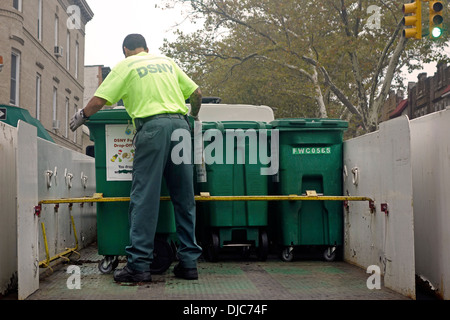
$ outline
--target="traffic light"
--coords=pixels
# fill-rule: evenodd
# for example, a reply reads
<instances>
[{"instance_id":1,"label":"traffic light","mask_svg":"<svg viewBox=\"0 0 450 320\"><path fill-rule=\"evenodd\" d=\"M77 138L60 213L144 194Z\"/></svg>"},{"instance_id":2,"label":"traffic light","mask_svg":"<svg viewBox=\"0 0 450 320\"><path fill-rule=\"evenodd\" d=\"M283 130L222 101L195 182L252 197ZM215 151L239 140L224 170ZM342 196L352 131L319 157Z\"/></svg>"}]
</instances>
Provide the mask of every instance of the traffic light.
<instances>
[{"instance_id":1,"label":"traffic light","mask_svg":"<svg viewBox=\"0 0 450 320\"><path fill-rule=\"evenodd\" d=\"M421 0L412 0L411 3L404 4L402 9L404 14L404 18L402 20L403 25L410 28L404 28L403 32L403 36L407 38L411 38L422 39L422 5Z\"/></svg>"},{"instance_id":2,"label":"traffic light","mask_svg":"<svg viewBox=\"0 0 450 320\"><path fill-rule=\"evenodd\" d=\"M443 32L442 23L443 25L443 17L442 13L443 9L443 5L442 1L430 1L429 4L429 30L431 39L437 39L441 37Z\"/></svg>"}]
</instances>

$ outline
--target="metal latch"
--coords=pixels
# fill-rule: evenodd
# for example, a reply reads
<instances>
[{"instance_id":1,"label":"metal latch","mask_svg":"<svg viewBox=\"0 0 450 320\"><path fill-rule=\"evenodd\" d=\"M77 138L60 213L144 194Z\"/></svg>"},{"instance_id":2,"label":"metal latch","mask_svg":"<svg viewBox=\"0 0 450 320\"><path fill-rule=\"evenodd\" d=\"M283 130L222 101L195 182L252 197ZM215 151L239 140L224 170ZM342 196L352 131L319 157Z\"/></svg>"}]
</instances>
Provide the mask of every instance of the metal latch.
<instances>
[{"instance_id":1,"label":"metal latch","mask_svg":"<svg viewBox=\"0 0 450 320\"><path fill-rule=\"evenodd\" d=\"M38 205L34 207L34 214L39 217L40 217L42 207L40 206L42 205Z\"/></svg>"},{"instance_id":2,"label":"metal latch","mask_svg":"<svg viewBox=\"0 0 450 320\"><path fill-rule=\"evenodd\" d=\"M385 213L387 216L389 213L388 203L381 203L381 211Z\"/></svg>"}]
</instances>

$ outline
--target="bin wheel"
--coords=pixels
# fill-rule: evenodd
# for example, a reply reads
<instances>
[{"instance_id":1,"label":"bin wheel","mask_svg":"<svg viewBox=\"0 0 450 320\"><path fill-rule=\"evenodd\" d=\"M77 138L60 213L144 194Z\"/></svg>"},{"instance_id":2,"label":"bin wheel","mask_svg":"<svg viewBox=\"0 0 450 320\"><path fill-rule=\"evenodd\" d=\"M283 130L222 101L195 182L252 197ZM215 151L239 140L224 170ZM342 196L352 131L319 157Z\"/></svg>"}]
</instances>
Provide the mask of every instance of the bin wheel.
<instances>
[{"instance_id":1,"label":"bin wheel","mask_svg":"<svg viewBox=\"0 0 450 320\"><path fill-rule=\"evenodd\" d=\"M330 262L335 260L336 256L336 247L328 247L324 252L323 256L326 261Z\"/></svg>"},{"instance_id":2,"label":"bin wheel","mask_svg":"<svg viewBox=\"0 0 450 320\"><path fill-rule=\"evenodd\" d=\"M243 246L241 249L241 254L243 258L244 259L248 259L250 255L250 246Z\"/></svg>"},{"instance_id":3,"label":"bin wheel","mask_svg":"<svg viewBox=\"0 0 450 320\"><path fill-rule=\"evenodd\" d=\"M99 271L104 274L108 274L110 273L118 267L119 261L118 256L114 256L108 255L109 256L105 256L104 259L101 260L98 265Z\"/></svg>"},{"instance_id":4,"label":"bin wheel","mask_svg":"<svg viewBox=\"0 0 450 320\"><path fill-rule=\"evenodd\" d=\"M220 247L219 242L219 237L216 232L212 232L210 236L210 241L208 244L207 250L208 258L211 262L217 262L219 259L219 251Z\"/></svg>"},{"instance_id":5,"label":"bin wheel","mask_svg":"<svg viewBox=\"0 0 450 320\"><path fill-rule=\"evenodd\" d=\"M281 259L286 262L290 262L293 261L294 256L293 251L293 247L287 247L283 249L281 253Z\"/></svg>"},{"instance_id":6,"label":"bin wheel","mask_svg":"<svg viewBox=\"0 0 450 320\"><path fill-rule=\"evenodd\" d=\"M153 255L153 259L150 270L152 274L161 274L165 272L169 268L173 261L174 257L174 253L172 247L165 239L161 239L155 238L154 245Z\"/></svg>"},{"instance_id":7,"label":"bin wheel","mask_svg":"<svg viewBox=\"0 0 450 320\"><path fill-rule=\"evenodd\" d=\"M262 261L266 261L267 259L269 248L268 236L266 231L260 231L259 238L258 258L258 260Z\"/></svg>"}]
</instances>

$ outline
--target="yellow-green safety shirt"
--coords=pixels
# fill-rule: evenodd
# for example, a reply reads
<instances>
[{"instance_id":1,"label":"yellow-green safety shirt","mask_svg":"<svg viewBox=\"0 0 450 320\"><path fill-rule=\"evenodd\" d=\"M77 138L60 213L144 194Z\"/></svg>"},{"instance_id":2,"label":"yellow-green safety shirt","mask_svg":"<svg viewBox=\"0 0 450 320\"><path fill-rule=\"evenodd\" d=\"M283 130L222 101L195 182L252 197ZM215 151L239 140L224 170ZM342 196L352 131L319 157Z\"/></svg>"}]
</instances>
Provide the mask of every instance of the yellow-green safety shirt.
<instances>
[{"instance_id":1,"label":"yellow-green safety shirt","mask_svg":"<svg viewBox=\"0 0 450 320\"><path fill-rule=\"evenodd\" d=\"M167 57L150 54L146 52L142 52L138 54L127 58L118 63L111 71L96 91L94 95L107 101L106 105L113 105L122 99L125 107L133 122L135 118L143 118L158 114L167 113L179 113L185 115L188 111L185 101L199 86L185 74L173 60Z\"/></svg>"}]
</instances>

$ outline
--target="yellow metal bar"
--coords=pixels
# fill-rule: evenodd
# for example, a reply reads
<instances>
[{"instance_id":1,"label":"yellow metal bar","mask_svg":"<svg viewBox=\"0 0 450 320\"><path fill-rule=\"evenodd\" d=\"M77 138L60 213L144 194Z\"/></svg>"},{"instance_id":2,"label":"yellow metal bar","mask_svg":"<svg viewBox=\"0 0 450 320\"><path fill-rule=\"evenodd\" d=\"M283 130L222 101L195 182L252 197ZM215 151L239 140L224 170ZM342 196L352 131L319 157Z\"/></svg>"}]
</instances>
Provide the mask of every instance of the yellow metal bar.
<instances>
[{"instance_id":1,"label":"yellow metal bar","mask_svg":"<svg viewBox=\"0 0 450 320\"><path fill-rule=\"evenodd\" d=\"M74 250L77 250L78 248L78 241L76 229L73 216L71 214L71 221L73 228L74 233L75 241L76 246L75 246Z\"/></svg>"},{"instance_id":2,"label":"yellow metal bar","mask_svg":"<svg viewBox=\"0 0 450 320\"><path fill-rule=\"evenodd\" d=\"M327 201L372 201L372 199L367 197L345 196L307 196L289 195L287 196L208 196L196 196L195 199L197 201L308 201L312 200Z\"/></svg>"},{"instance_id":3,"label":"yellow metal bar","mask_svg":"<svg viewBox=\"0 0 450 320\"><path fill-rule=\"evenodd\" d=\"M44 244L45 244L46 260L39 262L39 266L41 267L42 266L49 267L50 260L49 255L48 244L46 235L45 226L43 222L41 224L43 234Z\"/></svg>"},{"instance_id":4,"label":"yellow metal bar","mask_svg":"<svg viewBox=\"0 0 450 320\"><path fill-rule=\"evenodd\" d=\"M195 196L195 201L309 201L313 200L317 201L374 201L370 198L361 196L332 196L310 195L286 195L282 196L278 195L264 196ZM50 204L73 203L102 202L125 202L130 201L130 197L104 197L97 194L92 197L74 198L41 200L38 204ZM170 201L170 196L164 196L159 198L162 201Z\"/></svg>"},{"instance_id":5,"label":"yellow metal bar","mask_svg":"<svg viewBox=\"0 0 450 320\"><path fill-rule=\"evenodd\" d=\"M74 220L72 215L71 217L71 221L73 228L75 240L75 244L76 244L74 248L68 248L63 252L56 255L50 258L49 255L47 239L45 229L44 223L41 223L42 227L46 253L46 260L40 261L39 263L39 267L43 267L41 266L52 269L51 268L49 264L53 261L60 258L70 261L67 257L64 257L67 255L73 253L77 253L79 256L79 253L75 251L78 249L78 241Z\"/></svg>"}]
</instances>

